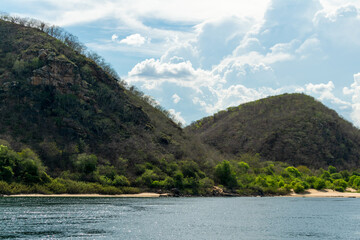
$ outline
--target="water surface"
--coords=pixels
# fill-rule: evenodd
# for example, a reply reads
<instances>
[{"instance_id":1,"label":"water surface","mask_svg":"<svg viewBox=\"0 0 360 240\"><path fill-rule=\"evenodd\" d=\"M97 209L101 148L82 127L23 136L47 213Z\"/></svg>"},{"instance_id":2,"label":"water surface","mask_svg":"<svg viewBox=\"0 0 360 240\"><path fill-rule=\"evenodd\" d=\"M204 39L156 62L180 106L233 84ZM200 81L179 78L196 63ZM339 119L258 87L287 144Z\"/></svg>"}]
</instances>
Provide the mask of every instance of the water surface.
<instances>
[{"instance_id":1,"label":"water surface","mask_svg":"<svg viewBox=\"0 0 360 240\"><path fill-rule=\"evenodd\" d=\"M138 198L37 198L0 198L0 239L258 239L360 239L360 199L332 198L281 198L270 197L266 198Z\"/></svg>"}]
</instances>

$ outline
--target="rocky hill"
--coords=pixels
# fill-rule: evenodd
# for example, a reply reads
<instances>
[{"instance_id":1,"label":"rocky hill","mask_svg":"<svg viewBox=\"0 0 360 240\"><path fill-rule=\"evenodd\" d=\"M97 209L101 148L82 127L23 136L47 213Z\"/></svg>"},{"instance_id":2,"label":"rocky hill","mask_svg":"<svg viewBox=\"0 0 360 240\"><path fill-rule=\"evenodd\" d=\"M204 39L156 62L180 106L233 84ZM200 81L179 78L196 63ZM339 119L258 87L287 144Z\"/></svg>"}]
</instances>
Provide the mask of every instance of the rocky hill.
<instances>
[{"instance_id":1,"label":"rocky hill","mask_svg":"<svg viewBox=\"0 0 360 240\"><path fill-rule=\"evenodd\" d=\"M304 165L314 168L325 167L332 165L341 168L360 167L360 131L347 121L343 119L335 112L309 96L302 94L285 94L278 96L271 97L229 108L214 115L198 121L187 127L186 131L195 136L199 136L202 141L230 157L236 156L245 153L259 153L266 160L286 162L295 166Z\"/></svg>"},{"instance_id":2,"label":"rocky hill","mask_svg":"<svg viewBox=\"0 0 360 240\"><path fill-rule=\"evenodd\" d=\"M147 162L156 164L160 159L165 158L170 161L185 159L191 159L201 163L207 158L206 150L189 138L179 126L160 108L155 108L136 90L126 87L108 71L96 64L94 60L83 55L77 48L79 44L75 41L71 41L72 35L66 35L59 39L52 37L41 28L47 27L40 24L39 29L0 20L0 136L1 142L9 144L17 151L27 146L36 151L49 169L52 174L72 167L72 157L82 153L94 154L98 156L99 163L117 165L120 158L128 160L128 169L133 170L136 164ZM46 31L54 33L57 28L53 28Z\"/></svg>"}]
</instances>

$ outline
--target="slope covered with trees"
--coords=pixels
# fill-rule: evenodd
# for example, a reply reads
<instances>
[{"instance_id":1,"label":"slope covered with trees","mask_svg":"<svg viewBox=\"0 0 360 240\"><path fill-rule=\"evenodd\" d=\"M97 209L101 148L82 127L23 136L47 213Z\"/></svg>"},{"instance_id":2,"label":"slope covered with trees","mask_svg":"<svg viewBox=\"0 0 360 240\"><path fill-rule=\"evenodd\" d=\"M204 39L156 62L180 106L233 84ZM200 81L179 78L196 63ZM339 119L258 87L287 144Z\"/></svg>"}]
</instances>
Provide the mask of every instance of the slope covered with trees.
<instances>
[{"instance_id":1,"label":"slope covered with trees","mask_svg":"<svg viewBox=\"0 0 360 240\"><path fill-rule=\"evenodd\" d=\"M55 26L51 26L36 20L13 17L0 14L0 194L35 193L100 193L104 194L133 193L141 191L171 191L176 194L195 195L221 195L225 194L262 195L287 194L291 189L300 192L308 188L330 188L343 191L348 187L360 188L360 174L356 171L340 171L344 168L359 167L359 131L332 111L310 97L302 94L283 95L264 99L232 108L196 122L183 130L166 110L155 104L151 98L121 81L114 70L98 55L88 51L74 36Z\"/></svg>"},{"instance_id":2,"label":"slope covered with trees","mask_svg":"<svg viewBox=\"0 0 360 240\"><path fill-rule=\"evenodd\" d=\"M350 123L338 116L336 112L326 107L312 97L302 94L286 94L278 96L271 97L229 108L214 115L195 122L185 130L194 136L199 136L202 141L223 153L233 157L246 153L259 153L264 160L286 162L295 166L305 165L311 168L325 168L330 165L343 169L359 167L360 163L360 131Z\"/></svg>"},{"instance_id":3,"label":"slope covered with trees","mask_svg":"<svg viewBox=\"0 0 360 240\"><path fill-rule=\"evenodd\" d=\"M202 144L193 141L185 134L180 126L171 119L169 114L160 107L152 104L151 98L145 96L134 88L126 86L116 75L109 65L94 53L87 53L81 43L72 35L65 32L59 28L31 20L25 20L3 16L0 22L0 138L3 144L11 147L17 151L30 147L41 158L51 175L56 176L67 170L71 172L78 167L77 162L83 154L97 156L96 164L100 166L116 166L116 171L124 170L128 176L135 178L137 173L136 166L147 163L157 165L164 159L169 163L186 159L190 159L203 166L210 158Z\"/></svg>"}]
</instances>

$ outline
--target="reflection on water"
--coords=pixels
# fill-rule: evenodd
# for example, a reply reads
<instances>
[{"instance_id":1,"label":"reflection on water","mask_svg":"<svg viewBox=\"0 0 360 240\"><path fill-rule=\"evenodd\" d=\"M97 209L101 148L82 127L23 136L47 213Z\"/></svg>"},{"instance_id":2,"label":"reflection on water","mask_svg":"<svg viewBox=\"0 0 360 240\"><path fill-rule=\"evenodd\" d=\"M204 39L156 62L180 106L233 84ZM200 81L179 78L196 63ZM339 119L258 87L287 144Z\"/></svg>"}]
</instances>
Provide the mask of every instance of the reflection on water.
<instances>
[{"instance_id":1,"label":"reflection on water","mask_svg":"<svg viewBox=\"0 0 360 240\"><path fill-rule=\"evenodd\" d=\"M101 198L0 198L0 239L328 239L360 239L358 227L360 207L360 199L280 198L151 198L147 199Z\"/></svg>"}]
</instances>

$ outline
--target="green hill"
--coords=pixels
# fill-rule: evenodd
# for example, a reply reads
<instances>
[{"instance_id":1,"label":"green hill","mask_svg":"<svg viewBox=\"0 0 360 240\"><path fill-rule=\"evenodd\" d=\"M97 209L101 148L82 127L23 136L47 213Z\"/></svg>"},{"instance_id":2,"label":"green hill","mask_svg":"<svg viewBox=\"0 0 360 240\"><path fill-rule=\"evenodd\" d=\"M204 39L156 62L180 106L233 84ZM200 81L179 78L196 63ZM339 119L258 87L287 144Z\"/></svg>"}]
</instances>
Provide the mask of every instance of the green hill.
<instances>
[{"instance_id":1,"label":"green hill","mask_svg":"<svg viewBox=\"0 0 360 240\"><path fill-rule=\"evenodd\" d=\"M0 140L18 151L28 146L39 154L49 172L56 175L65 170L73 170L76 157L84 153L97 155L99 164L117 166L126 163L127 175L135 175L137 165L147 163L158 165L161 158L170 162L191 159L202 165L207 158L206 150L189 138L180 127L169 118L169 114L160 107L155 107L150 104L151 100L133 88L126 87L116 76L110 67L95 54L84 55L82 46L73 35L64 32L59 28L31 22L17 24L0 20ZM37 28L24 26L34 24Z\"/></svg>"},{"instance_id":2,"label":"green hill","mask_svg":"<svg viewBox=\"0 0 360 240\"><path fill-rule=\"evenodd\" d=\"M37 193L93 193L112 194L145 191L163 191L189 195L263 195L286 194L292 189L299 193L309 188L323 189L328 188L344 191L347 186L360 190L360 173L340 170L358 168L360 156L360 132L348 122L339 117L336 113L310 97L302 94L287 94L264 99L234 107L198 121L183 130L169 113L159 106L149 97L122 82L111 67L99 56L86 50L76 37L55 26L49 26L37 20L0 15L0 51L0 194ZM317 168L330 166L327 171Z\"/></svg>"},{"instance_id":3,"label":"green hill","mask_svg":"<svg viewBox=\"0 0 360 240\"><path fill-rule=\"evenodd\" d=\"M259 153L265 160L286 162L294 166L303 165L314 168L326 167L332 165L341 168L360 167L360 131L333 111L311 97L303 94L285 94L278 96L271 97L229 108L210 117L205 118L194 123L186 129L190 134L199 136L202 141L230 157L246 153Z\"/></svg>"}]
</instances>

